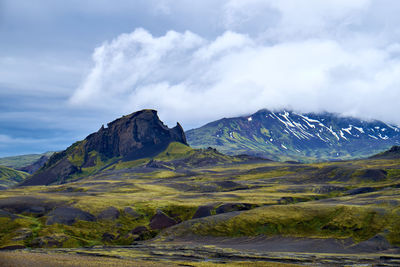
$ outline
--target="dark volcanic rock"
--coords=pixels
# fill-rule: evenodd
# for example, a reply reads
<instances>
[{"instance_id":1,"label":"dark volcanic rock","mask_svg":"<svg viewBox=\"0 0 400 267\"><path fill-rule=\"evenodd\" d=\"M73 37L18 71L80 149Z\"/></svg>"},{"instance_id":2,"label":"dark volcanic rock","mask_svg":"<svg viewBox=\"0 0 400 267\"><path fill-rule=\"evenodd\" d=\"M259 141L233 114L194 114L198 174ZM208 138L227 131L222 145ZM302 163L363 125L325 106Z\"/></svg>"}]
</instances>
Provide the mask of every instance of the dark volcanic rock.
<instances>
[{"instance_id":1,"label":"dark volcanic rock","mask_svg":"<svg viewBox=\"0 0 400 267\"><path fill-rule=\"evenodd\" d=\"M104 210L98 215L98 219L102 220L103 219L110 220L114 220L119 218L120 214L119 210L114 207L110 207Z\"/></svg>"},{"instance_id":2,"label":"dark volcanic rock","mask_svg":"<svg viewBox=\"0 0 400 267\"><path fill-rule=\"evenodd\" d=\"M361 175L360 178L374 181L374 182L381 181L386 179L387 173L385 170L379 169L366 169L368 170L364 170Z\"/></svg>"},{"instance_id":3,"label":"dark volcanic rock","mask_svg":"<svg viewBox=\"0 0 400 267\"><path fill-rule=\"evenodd\" d=\"M382 235L379 234L365 241L363 241L352 247L355 249L357 249L364 252L370 252L383 251L391 248L392 247L391 245L386 238Z\"/></svg>"},{"instance_id":4,"label":"dark volcanic rock","mask_svg":"<svg viewBox=\"0 0 400 267\"><path fill-rule=\"evenodd\" d=\"M228 203L220 206L216 209L216 213L218 214L230 212L235 211L251 210L252 206L251 204L243 203Z\"/></svg>"},{"instance_id":5,"label":"dark volcanic rock","mask_svg":"<svg viewBox=\"0 0 400 267\"><path fill-rule=\"evenodd\" d=\"M63 243L69 240L70 239L68 236L64 235L48 235L50 236L45 236L34 238L31 243L32 247L47 248L62 247Z\"/></svg>"},{"instance_id":6,"label":"dark volcanic rock","mask_svg":"<svg viewBox=\"0 0 400 267\"><path fill-rule=\"evenodd\" d=\"M192 219L201 218L205 217L213 215L212 214L211 212L214 208L214 206L210 205L207 205L203 206L199 206L192 218Z\"/></svg>"},{"instance_id":7,"label":"dark volcanic rock","mask_svg":"<svg viewBox=\"0 0 400 267\"><path fill-rule=\"evenodd\" d=\"M347 194L351 195L362 194L372 192L376 191L375 190L375 189L371 187L359 187L361 188L352 189L348 191L347 190Z\"/></svg>"},{"instance_id":8,"label":"dark volcanic rock","mask_svg":"<svg viewBox=\"0 0 400 267\"><path fill-rule=\"evenodd\" d=\"M48 214L48 218L46 222L47 225L51 225L56 223L68 225L72 225L75 221L79 220L90 221L95 221L96 219L93 215L89 213L73 207L58 207L52 211Z\"/></svg>"},{"instance_id":9,"label":"dark volcanic rock","mask_svg":"<svg viewBox=\"0 0 400 267\"><path fill-rule=\"evenodd\" d=\"M240 190L244 190L249 189L249 187L232 181L219 181L214 183L223 189L223 190L227 191Z\"/></svg>"},{"instance_id":10,"label":"dark volcanic rock","mask_svg":"<svg viewBox=\"0 0 400 267\"><path fill-rule=\"evenodd\" d=\"M90 135L86 138L85 151L96 151L104 155L109 158L122 156L125 160L132 160L155 155L162 151L172 142L176 141L186 144L186 138L182 128L179 124L174 128L170 129L160 121L155 110L142 110L116 120L108 124L107 128L102 127L98 132Z\"/></svg>"},{"instance_id":11,"label":"dark volcanic rock","mask_svg":"<svg viewBox=\"0 0 400 267\"><path fill-rule=\"evenodd\" d=\"M130 233L138 235L148 232L149 232L148 228L144 226L139 226L130 231Z\"/></svg>"},{"instance_id":12,"label":"dark volcanic rock","mask_svg":"<svg viewBox=\"0 0 400 267\"><path fill-rule=\"evenodd\" d=\"M57 206L61 205L65 202L59 201L52 201L45 198L40 198L25 196L20 196L16 197L12 197L8 198L0 199L0 209L13 213L18 213L16 214L25 213L31 213L35 215L39 216L43 215L51 210Z\"/></svg>"},{"instance_id":13,"label":"dark volcanic rock","mask_svg":"<svg viewBox=\"0 0 400 267\"><path fill-rule=\"evenodd\" d=\"M151 218L149 226L154 230L158 230L166 228L174 225L178 223L173 219L164 213L160 211L157 211L156 215L155 215Z\"/></svg>"},{"instance_id":14,"label":"dark volcanic rock","mask_svg":"<svg viewBox=\"0 0 400 267\"><path fill-rule=\"evenodd\" d=\"M147 163L145 167L148 168L165 169L169 170L170 168L169 169L166 165L166 163L158 161L152 160L151 161Z\"/></svg>"},{"instance_id":15,"label":"dark volcanic rock","mask_svg":"<svg viewBox=\"0 0 400 267\"><path fill-rule=\"evenodd\" d=\"M126 214L135 218L139 218L143 216L130 207L126 207L125 206L124 211Z\"/></svg>"},{"instance_id":16,"label":"dark volcanic rock","mask_svg":"<svg viewBox=\"0 0 400 267\"><path fill-rule=\"evenodd\" d=\"M155 110L142 110L118 119L108 124L107 127L102 126L99 131L88 136L83 141L75 143L64 151L52 155L46 164L39 170L21 184L22 186L33 185L44 185L65 183L68 177L73 174L81 172L81 168L94 166L96 163L95 158L98 156L91 154L95 152L103 159L109 159L118 157L125 161L154 156L166 149L171 142L179 142L187 145L185 134L178 122L175 128L170 129L160 121Z\"/></svg>"},{"instance_id":17,"label":"dark volcanic rock","mask_svg":"<svg viewBox=\"0 0 400 267\"><path fill-rule=\"evenodd\" d=\"M0 250L14 250L23 249L27 248L23 245L8 245L10 246L5 246L0 248Z\"/></svg>"},{"instance_id":18,"label":"dark volcanic rock","mask_svg":"<svg viewBox=\"0 0 400 267\"><path fill-rule=\"evenodd\" d=\"M114 234L110 233L104 233L102 236L102 241L105 242L110 242L116 239L116 236Z\"/></svg>"}]
</instances>

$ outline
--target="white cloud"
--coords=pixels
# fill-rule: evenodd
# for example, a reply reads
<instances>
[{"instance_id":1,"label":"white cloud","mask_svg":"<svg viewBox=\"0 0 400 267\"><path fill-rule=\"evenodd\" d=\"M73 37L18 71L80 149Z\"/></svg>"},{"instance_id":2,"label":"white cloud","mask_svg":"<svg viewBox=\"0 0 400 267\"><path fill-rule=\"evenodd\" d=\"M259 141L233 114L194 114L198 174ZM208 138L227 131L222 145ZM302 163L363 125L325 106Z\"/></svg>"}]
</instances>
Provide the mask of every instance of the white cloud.
<instances>
[{"instance_id":1,"label":"white cloud","mask_svg":"<svg viewBox=\"0 0 400 267\"><path fill-rule=\"evenodd\" d=\"M180 120L187 128L198 126L211 120L254 112L262 108L290 108L306 112L328 111L367 118L376 118L400 124L398 100L400 96L400 75L399 44L391 39L397 32L396 19L391 17L383 26L385 34L376 34L376 28L366 26L387 11L376 8L376 1L362 0L344 1L265 1L257 0L243 1L231 0L224 4L224 19L226 31L214 39L210 40L189 31L183 32L169 31L165 35L157 37L143 29L138 29L131 33L121 35L97 48L93 54L94 67L70 99L72 105L129 113L142 108L153 108L159 110L162 118L169 123ZM258 21L262 28L253 27ZM367 16L373 17L368 21Z\"/></svg>"}]
</instances>

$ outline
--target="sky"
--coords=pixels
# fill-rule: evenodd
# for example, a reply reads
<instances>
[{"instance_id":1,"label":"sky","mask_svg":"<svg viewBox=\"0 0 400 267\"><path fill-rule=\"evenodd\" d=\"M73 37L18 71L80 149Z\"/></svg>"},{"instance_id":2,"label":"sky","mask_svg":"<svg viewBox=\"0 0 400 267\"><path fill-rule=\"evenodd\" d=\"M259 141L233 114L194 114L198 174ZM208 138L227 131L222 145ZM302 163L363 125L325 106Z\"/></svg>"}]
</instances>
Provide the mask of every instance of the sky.
<instances>
[{"instance_id":1,"label":"sky","mask_svg":"<svg viewBox=\"0 0 400 267\"><path fill-rule=\"evenodd\" d=\"M367 119L377 119L400 126L400 15L400 0L194 0L68 0L0 0L0 157L5 156L61 150L116 118L144 108L158 109L160 118L171 128L179 121L187 130L221 118L251 114L262 108L277 110L286 108L300 112L330 112Z\"/></svg>"}]
</instances>

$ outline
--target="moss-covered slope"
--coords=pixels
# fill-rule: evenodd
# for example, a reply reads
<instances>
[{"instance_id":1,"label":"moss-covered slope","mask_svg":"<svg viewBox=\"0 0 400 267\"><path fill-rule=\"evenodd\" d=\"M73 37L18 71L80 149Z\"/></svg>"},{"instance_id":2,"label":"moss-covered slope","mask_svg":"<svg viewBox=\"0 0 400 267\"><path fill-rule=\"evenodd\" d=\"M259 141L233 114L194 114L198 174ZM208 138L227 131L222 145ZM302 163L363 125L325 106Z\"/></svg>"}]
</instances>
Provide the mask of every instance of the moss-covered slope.
<instances>
[{"instance_id":1,"label":"moss-covered slope","mask_svg":"<svg viewBox=\"0 0 400 267\"><path fill-rule=\"evenodd\" d=\"M77 142L62 152L55 153L43 167L21 184L24 185L44 185L65 183L74 178L86 176L95 172L118 160L129 161L155 156L166 149L171 142L179 142L186 145L186 139L183 130L179 124L171 130L160 121L155 110L142 110L118 119L108 124L106 129L103 125L99 131L90 135L82 141Z\"/></svg>"},{"instance_id":2,"label":"moss-covered slope","mask_svg":"<svg viewBox=\"0 0 400 267\"><path fill-rule=\"evenodd\" d=\"M28 175L27 173L19 171L6 167L0 166L0 189L9 188L7 187L13 186L25 180L25 179Z\"/></svg>"}]
</instances>

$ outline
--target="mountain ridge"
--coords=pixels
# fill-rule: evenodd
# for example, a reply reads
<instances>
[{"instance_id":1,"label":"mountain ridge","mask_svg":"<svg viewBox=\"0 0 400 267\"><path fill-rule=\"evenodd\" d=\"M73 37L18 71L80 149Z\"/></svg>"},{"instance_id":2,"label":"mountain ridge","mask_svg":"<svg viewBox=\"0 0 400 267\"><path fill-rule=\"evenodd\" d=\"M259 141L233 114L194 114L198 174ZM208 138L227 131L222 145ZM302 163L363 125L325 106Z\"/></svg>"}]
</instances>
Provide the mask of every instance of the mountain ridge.
<instances>
[{"instance_id":1,"label":"mountain ridge","mask_svg":"<svg viewBox=\"0 0 400 267\"><path fill-rule=\"evenodd\" d=\"M186 138L183 130L179 123L173 128L169 128L161 122L157 115L157 111L146 109L122 117L107 124L107 127L102 126L98 131L87 136L84 140L76 142L65 150L54 154L40 170L35 173L21 184L22 186L33 185L46 185L56 183L63 183L73 175L81 174L85 175L85 171L90 172L117 160L124 161L128 161L156 155L166 149L171 142L178 142L187 145Z\"/></svg>"},{"instance_id":2,"label":"mountain ridge","mask_svg":"<svg viewBox=\"0 0 400 267\"><path fill-rule=\"evenodd\" d=\"M230 155L245 153L269 158L275 160L296 160L304 162L326 160L341 160L368 157L387 149L394 145L400 144L400 128L380 121L366 121L350 117L345 117L332 113L311 113L301 114L296 112L284 110L272 112L266 109L262 109L251 115L231 118L225 118L211 122L198 128L187 131L186 136L190 145L196 148L206 147L210 146Z\"/></svg>"}]
</instances>

